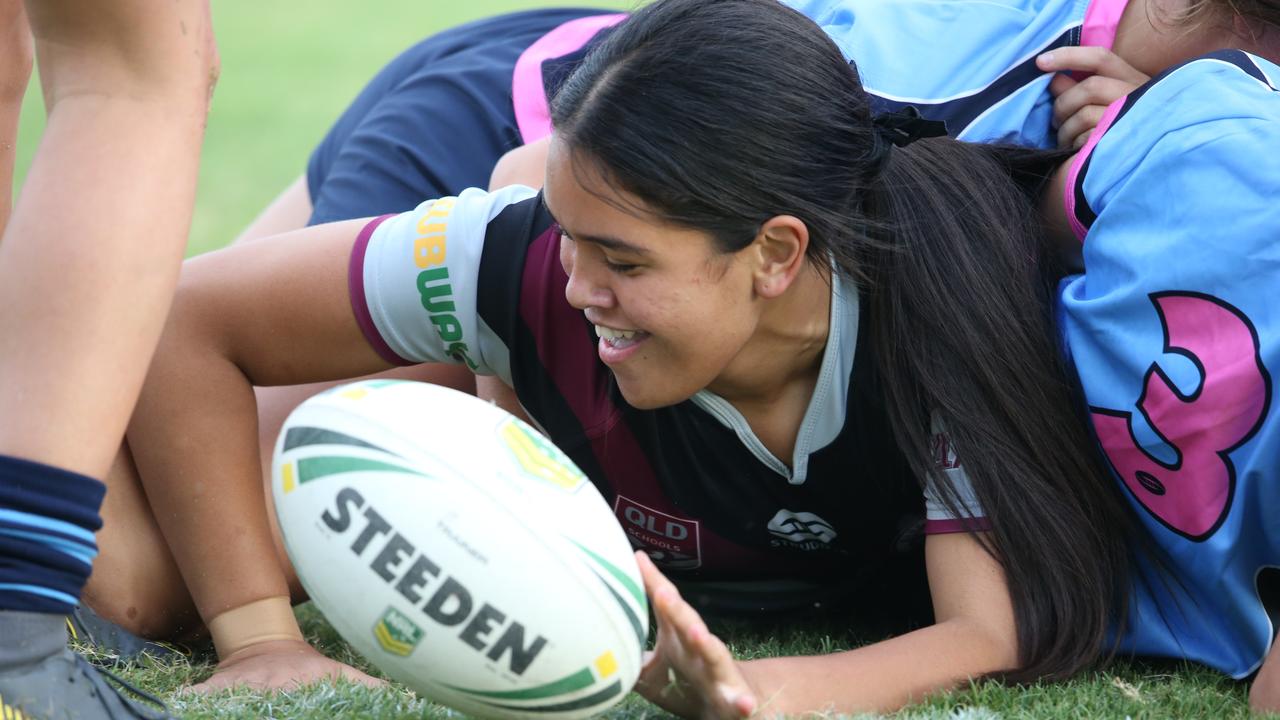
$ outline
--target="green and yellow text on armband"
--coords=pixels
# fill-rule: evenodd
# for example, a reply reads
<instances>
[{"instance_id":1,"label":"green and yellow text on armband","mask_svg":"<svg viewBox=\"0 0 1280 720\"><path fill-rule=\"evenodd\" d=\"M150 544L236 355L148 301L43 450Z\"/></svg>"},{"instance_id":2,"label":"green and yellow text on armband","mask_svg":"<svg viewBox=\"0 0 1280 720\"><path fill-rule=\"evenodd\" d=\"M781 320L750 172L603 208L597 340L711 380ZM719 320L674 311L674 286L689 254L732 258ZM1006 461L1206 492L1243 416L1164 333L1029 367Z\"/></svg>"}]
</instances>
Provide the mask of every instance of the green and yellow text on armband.
<instances>
[{"instance_id":1,"label":"green and yellow text on armband","mask_svg":"<svg viewBox=\"0 0 1280 720\"><path fill-rule=\"evenodd\" d=\"M464 335L463 326L458 320L453 288L446 263L447 256L450 215L456 203L457 198L444 198L427 205L416 226L416 236L412 249L414 263L419 270L416 279L416 285L422 305L443 343L445 354L458 362L464 363L474 370L480 366L473 359Z\"/></svg>"}]
</instances>

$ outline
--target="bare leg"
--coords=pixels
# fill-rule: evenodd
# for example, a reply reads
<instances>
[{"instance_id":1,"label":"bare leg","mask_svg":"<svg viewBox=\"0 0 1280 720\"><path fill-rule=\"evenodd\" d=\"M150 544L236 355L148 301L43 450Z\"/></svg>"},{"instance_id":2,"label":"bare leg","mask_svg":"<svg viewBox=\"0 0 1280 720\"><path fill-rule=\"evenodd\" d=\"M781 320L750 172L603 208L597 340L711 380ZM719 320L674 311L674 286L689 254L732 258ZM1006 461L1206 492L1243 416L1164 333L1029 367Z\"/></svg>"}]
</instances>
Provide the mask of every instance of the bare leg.
<instances>
[{"instance_id":1,"label":"bare leg","mask_svg":"<svg viewBox=\"0 0 1280 720\"><path fill-rule=\"evenodd\" d=\"M49 115L46 130L17 208L8 218L18 102L4 102L0 118L0 224L5 236L0 264L0 338L0 419L0 453L17 455L99 478L111 467L168 307L190 223L198 158L209 94L218 63L205 2L169 3L159 9L143 4L60 1L33 3L30 8ZM32 47L24 25L20 36L0 38L6 47L4 100L20 100L31 62L7 51ZM108 506L137 503L124 492L107 495ZM136 577L131 566L115 567L119 578ZM123 528L112 526L104 533L109 542ZM33 409L38 409L38 420L21 422Z\"/></svg>"},{"instance_id":2,"label":"bare leg","mask_svg":"<svg viewBox=\"0 0 1280 720\"><path fill-rule=\"evenodd\" d=\"M0 358L0 418L26 418L37 407L40 422L7 422L0 426L0 451L96 477L102 477L112 462L144 376L172 295L190 221L198 159L211 80L216 61L206 6L198 2L166 3L160 11L147 3L48 2L28 3L50 118L21 198L5 228L0 273L0 336L6 340Z\"/></svg>"},{"instance_id":3,"label":"bare leg","mask_svg":"<svg viewBox=\"0 0 1280 720\"><path fill-rule=\"evenodd\" d=\"M14 0L0 1L0 46L3 50L0 54L0 234L2 234L10 214L13 191L13 178L17 135L22 101L31 75L33 60L32 42L23 4Z\"/></svg>"}]
</instances>

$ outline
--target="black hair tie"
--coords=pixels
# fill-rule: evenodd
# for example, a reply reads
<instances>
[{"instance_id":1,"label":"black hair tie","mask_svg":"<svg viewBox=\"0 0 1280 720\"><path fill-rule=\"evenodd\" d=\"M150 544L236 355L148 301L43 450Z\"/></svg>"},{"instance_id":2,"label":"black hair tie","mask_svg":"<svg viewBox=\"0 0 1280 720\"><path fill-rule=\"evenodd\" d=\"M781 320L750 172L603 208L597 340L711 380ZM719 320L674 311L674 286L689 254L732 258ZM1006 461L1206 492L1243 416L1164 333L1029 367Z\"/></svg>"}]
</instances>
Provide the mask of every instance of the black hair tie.
<instances>
[{"instance_id":1,"label":"black hair tie","mask_svg":"<svg viewBox=\"0 0 1280 720\"><path fill-rule=\"evenodd\" d=\"M880 173L888 161L892 147L904 147L919 139L946 136L948 131L943 121L925 119L915 106L908 105L897 111L877 115L873 118L874 144L870 157L870 162L876 176Z\"/></svg>"},{"instance_id":2,"label":"black hair tie","mask_svg":"<svg viewBox=\"0 0 1280 720\"><path fill-rule=\"evenodd\" d=\"M908 105L897 111L876 115L873 119L873 126L880 137L897 147L903 147L919 139L946 136L947 128L943 121L925 119L915 106Z\"/></svg>"}]
</instances>

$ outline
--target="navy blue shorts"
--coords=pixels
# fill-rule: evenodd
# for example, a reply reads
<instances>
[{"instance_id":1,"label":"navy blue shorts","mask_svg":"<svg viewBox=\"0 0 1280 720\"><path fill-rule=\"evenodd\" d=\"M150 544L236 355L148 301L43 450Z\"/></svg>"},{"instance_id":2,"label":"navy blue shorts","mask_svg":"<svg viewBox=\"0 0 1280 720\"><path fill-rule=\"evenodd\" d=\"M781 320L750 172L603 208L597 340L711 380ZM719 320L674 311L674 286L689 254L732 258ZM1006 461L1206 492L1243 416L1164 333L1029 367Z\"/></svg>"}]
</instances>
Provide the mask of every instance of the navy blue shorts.
<instances>
[{"instance_id":1,"label":"navy blue shorts","mask_svg":"<svg viewBox=\"0 0 1280 720\"><path fill-rule=\"evenodd\" d=\"M528 140L528 130L522 135L512 95L517 62L530 46L571 20L609 14L605 10L559 9L522 12L477 21L441 32L416 44L382 69L351 104L314 151L307 166L307 181L313 208L310 224L408 211L427 199L455 194L468 187L485 187L499 157Z\"/></svg>"}]
</instances>

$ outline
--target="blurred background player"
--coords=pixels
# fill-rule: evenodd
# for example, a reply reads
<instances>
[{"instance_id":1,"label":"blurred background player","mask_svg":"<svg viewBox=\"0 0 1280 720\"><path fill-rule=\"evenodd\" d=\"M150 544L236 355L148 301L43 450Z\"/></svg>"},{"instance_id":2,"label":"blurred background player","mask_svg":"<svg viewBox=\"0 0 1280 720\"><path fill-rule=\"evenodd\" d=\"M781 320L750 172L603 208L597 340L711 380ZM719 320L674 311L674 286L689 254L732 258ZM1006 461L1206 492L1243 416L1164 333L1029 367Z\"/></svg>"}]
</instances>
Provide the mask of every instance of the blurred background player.
<instances>
[{"instance_id":1,"label":"blurred background player","mask_svg":"<svg viewBox=\"0 0 1280 720\"><path fill-rule=\"evenodd\" d=\"M218 65L207 1L185 0L157 4L140 0L44 0L28 3L0 1L0 227L0 557L0 711L6 717L55 718L157 717L165 714L124 699L104 676L66 649L66 618L78 601L97 551L94 535L105 490L102 481L116 453L168 309L191 218L197 167L208 102ZM20 199L9 214L17 117L35 49L48 115L47 127Z\"/></svg>"}]
</instances>

